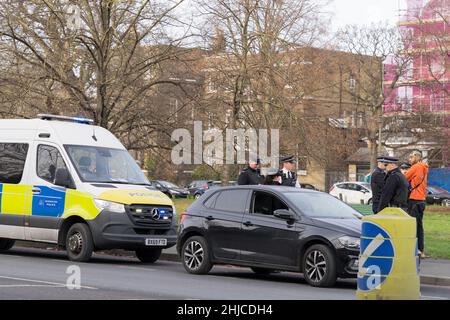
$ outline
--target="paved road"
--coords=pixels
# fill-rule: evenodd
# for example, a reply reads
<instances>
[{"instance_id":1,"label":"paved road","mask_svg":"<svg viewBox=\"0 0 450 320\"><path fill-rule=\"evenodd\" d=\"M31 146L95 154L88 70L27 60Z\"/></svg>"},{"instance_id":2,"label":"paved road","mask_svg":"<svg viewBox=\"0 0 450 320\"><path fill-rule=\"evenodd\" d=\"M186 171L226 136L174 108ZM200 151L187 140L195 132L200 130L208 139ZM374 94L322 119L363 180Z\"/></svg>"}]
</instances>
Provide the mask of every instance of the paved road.
<instances>
[{"instance_id":1,"label":"paved road","mask_svg":"<svg viewBox=\"0 0 450 320\"><path fill-rule=\"evenodd\" d=\"M160 261L153 265L140 264L137 259L96 254L92 262L78 264L81 271L81 290L71 290L67 288L66 283L68 277L67 268L73 264L61 252L27 248L16 248L0 256L0 299L163 299L253 299L272 300L281 299L285 300L308 299L354 299L356 286L354 280L339 281L336 288L321 289L308 286L300 275L289 273L281 273L269 276L257 276L248 269L224 266L216 266L207 276L195 276L186 273L179 262ZM424 299L450 299L450 288L427 286L422 286L421 290Z\"/></svg>"}]
</instances>

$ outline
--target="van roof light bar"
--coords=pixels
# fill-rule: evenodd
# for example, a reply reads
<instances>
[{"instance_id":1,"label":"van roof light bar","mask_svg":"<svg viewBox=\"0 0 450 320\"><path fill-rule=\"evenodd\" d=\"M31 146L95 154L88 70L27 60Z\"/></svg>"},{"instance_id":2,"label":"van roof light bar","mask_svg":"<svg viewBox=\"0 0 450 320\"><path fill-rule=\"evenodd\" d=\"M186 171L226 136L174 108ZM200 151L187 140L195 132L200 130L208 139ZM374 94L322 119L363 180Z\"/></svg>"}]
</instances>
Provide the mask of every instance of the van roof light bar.
<instances>
[{"instance_id":1,"label":"van roof light bar","mask_svg":"<svg viewBox=\"0 0 450 320\"><path fill-rule=\"evenodd\" d=\"M94 122L93 120L78 116L71 117L67 116L54 115L48 114L38 114L37 116L39 119L51 121L55 120L60 121L64 121L77 123L86 124L93 124Z\"/></svg>"}]
</instances>

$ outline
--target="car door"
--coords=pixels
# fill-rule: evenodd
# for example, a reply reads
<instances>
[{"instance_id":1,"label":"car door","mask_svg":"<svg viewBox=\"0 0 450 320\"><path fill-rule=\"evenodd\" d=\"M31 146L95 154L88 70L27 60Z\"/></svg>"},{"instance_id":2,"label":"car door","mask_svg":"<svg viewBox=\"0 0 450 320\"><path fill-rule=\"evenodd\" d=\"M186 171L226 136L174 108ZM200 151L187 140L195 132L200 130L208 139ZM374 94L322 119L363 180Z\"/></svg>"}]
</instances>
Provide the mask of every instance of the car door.
<instances>
[{"instance_id":1,"label":"car door","mask_svg":"<svg viewBox=\"0 0 450 320\"><path fill-rule=\"evenodd\" d=\"M27 167L30 162L29 144L24 142L0 142L0 238L25 239L25 217L31 213L31 205L29 199L29 195L31 191L31 186L26 183L26 177Z\"/></svg>"},{"instance_id":2,"label":"car door","mask_svg":"<svg viewBox=\"0 0 450 320\"><path fill-rule=\"evenodd\" d=\"M245 237L241 245L241 259L245 261L274 265L292 266L296 264L297 252L296 246L298 241L299 231L297 224L274 216L274 211L278 209L289 209L285 202L273 193L262 191L254 191L251 198L249 212L244 216L243 223L243 229Z\"/></svg>"},{"instance_id":3,"label":"car door","mask_svg":"<svg viewBox=\"0 0 450 320\"><path fill-rule=\"evenodd\" d=\"M353 183L350 183L346 184L346 188L347 187L346 191L344 195L344 202L351 204L359 204L360 202L360 196L362 193L358 191L357 190L357 185Z\"/></svg>"},{"instance_id":4,"label":"car door","mask_svg":"<svg viewBox=\"0 0 450 320\"><path fill-rule=\"evenodd\" d=\"M36 157L35 166L30 175L30 180L33 184L32 189L32 214L26 218L27 227L25 231L27 240L51 242L57 242L58 233L58 229L64 213L66 194L66 188L55 185L56 172L60 169L69 170L58 146L47 142L43 143L35 142Z\"/></svg>"},{"instance_id":5,"label":"car door","mask_svg":"<svg viewBox=\"0 0 450 320\"><path fill-rule=\"evenodd\" d=\"M242 229L242 220L248 206L250 190L242 189L220 191L215 193L205 201L205 208L203 214L205 218L206 235L212 250L213 256L220 259L238 259L240 254L241 244L245 239Z\"/></svg>"}]
</instances>

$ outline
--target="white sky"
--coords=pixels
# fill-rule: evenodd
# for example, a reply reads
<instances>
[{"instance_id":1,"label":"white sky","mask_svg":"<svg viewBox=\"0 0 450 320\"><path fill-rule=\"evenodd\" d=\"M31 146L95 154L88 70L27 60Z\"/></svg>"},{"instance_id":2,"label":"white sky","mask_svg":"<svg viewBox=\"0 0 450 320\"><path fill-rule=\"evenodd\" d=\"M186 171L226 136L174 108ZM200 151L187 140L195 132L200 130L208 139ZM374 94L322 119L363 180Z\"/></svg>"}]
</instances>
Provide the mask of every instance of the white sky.
<instances>
[{"instance_id":1,"label":"white sky","mask_svg":"<svg viewBox=\"0 0 450 320\"><path fill-rule=\"evenodd\" d=\"M330 5L330 9L334 12L333 29L338 29L348 24L369 25L367 24L382 22L386 22L392 25L395 25L398 19L399 9L404 6L404 0L336 0Z\"/></svg>"}]
</instances>

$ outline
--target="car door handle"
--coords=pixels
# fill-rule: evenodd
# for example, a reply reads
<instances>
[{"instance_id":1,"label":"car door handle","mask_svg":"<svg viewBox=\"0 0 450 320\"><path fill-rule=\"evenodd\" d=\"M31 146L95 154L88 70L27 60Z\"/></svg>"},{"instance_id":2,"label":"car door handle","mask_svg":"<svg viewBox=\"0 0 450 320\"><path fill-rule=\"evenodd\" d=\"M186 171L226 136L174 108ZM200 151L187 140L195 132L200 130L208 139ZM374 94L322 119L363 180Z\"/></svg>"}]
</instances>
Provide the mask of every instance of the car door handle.
<instances>
[{"instance_id":1,"label":"car door handle","mask_svg":"<svg viewBox=\"0 0 450 320\"><path fill-rule=\"evenodd\" d=\"M207 216L206 219L209 221L215 220L215 218L214 217L210 215L211 216Z\"/></svg>"},{"instance_id":2,"label":"car door handle","mask_svg":"<svg viewBox=\"0 0 450 320\"><path fill-rule=\"evenodd\" d=\"M242 224L247 227L253 226L253 223L251 221L247 221Z\"/></svg>"},{"instance_id":3,"label":"car door handle","mask_svg":"<svg viewBox=\"0 0 450 320\"><path fill-rule=\"evenodd\" d=\"M41 189L37 187L33 187L32 189L32 193L35 194L40 194L41 193Z\"/></svg>"}]
</instances>

